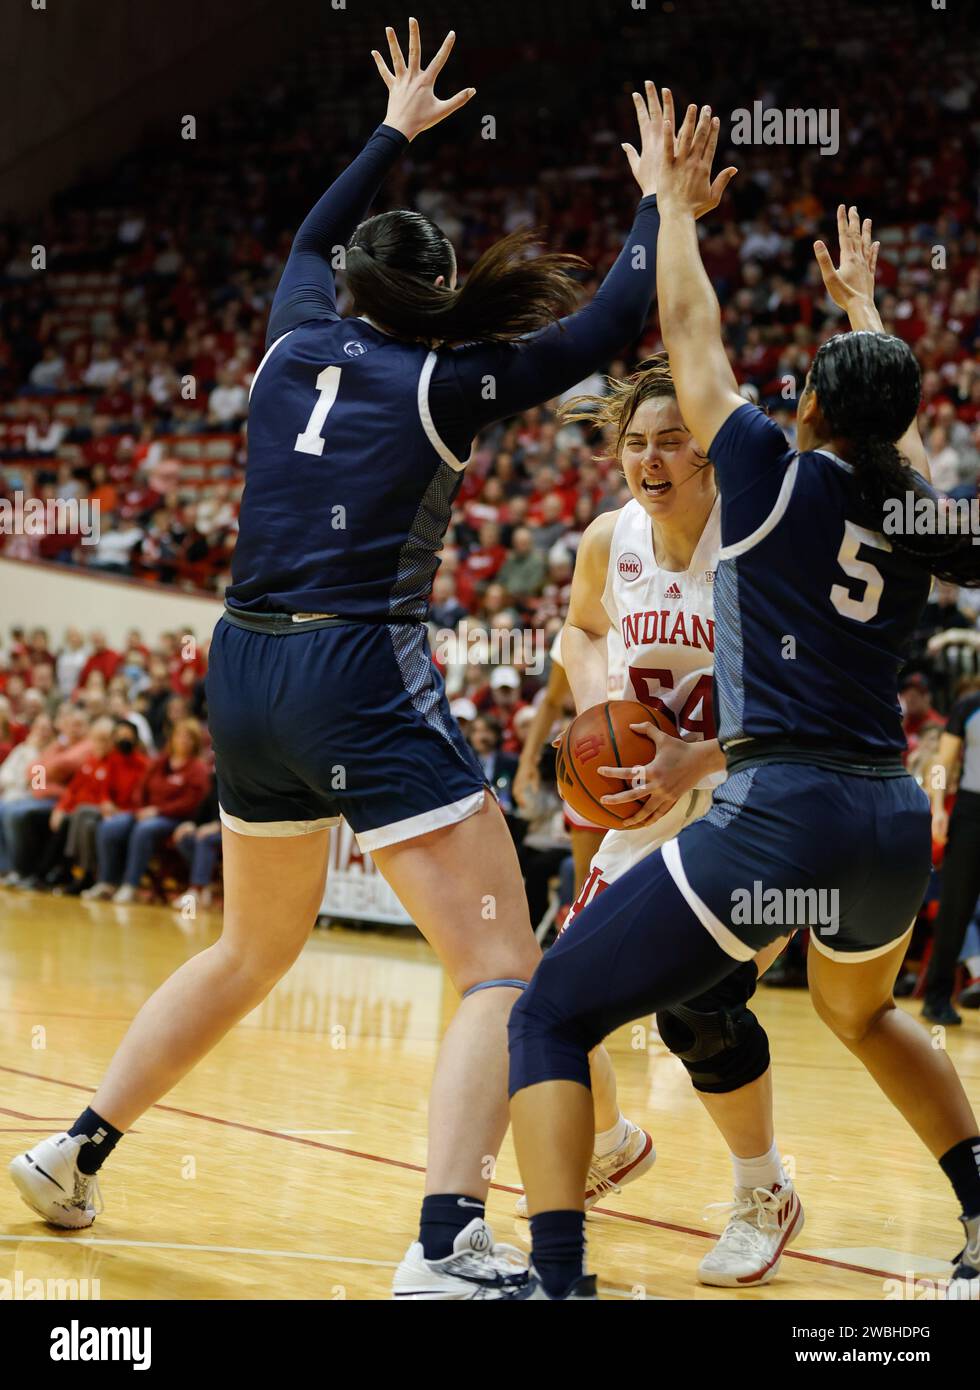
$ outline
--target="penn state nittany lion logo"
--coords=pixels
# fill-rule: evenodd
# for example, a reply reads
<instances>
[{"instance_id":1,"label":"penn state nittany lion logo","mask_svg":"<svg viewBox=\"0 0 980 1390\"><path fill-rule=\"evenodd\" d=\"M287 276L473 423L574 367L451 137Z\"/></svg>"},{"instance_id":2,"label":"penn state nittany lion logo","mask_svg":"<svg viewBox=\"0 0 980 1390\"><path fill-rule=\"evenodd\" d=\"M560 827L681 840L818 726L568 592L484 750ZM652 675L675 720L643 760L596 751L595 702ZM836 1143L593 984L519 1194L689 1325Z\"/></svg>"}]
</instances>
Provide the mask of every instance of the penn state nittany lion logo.
<instances>
[{"instance_id":1,"label":"penn state nittany lion logo","mask_svg":"<svg viewBox=\"0 0 980 1390\"><path fill-rule=\"evenodd\" d=\"M358 357L365 354L367 350L364 344L359 341L353 341L345 344L343 349L346 355L350 357Z\"/></svg>"}]
</instances>

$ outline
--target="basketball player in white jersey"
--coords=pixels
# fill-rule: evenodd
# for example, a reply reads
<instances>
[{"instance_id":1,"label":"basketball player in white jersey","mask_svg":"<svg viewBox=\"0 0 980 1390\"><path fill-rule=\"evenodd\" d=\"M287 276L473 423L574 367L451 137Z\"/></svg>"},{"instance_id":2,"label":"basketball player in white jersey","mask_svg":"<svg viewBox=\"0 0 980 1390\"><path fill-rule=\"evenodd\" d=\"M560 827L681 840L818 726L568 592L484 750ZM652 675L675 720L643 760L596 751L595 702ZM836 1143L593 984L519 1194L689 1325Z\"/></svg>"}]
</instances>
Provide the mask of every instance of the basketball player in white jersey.
<instances>
[{"instance_id":1,"label":"basketball player in white jersey","mask_svg":"<svg viewBox=\"0 0 980 1390\"><path fill-rule=\"evenodd\" d=\"M622 509L599 516L589 527L580 546L562 644L562 658L578 712L607 700L608 642L620 636L626 652L625 695L666 713L678 736L674 738L649 723L639 726L655 746L647 767L599 769L624 781L624 790L601 798L608 807L642 800L642 809L604 837L564 929L574 931L575 918L609 884L709 809L712 788L725 778L725 762L714 730L712 699L714 627L712 589L720 541L719 508L711 464L697 449L680 415L666 357L652 360L626 382L611 381L609 395L568 401L565 414L609 427L633 499ZM688 1069L697 1093L731 1149L736 1194L725 1231L698 1267L702 1283L751 1288L775 1277L784 1248L803 1228L802 1208L774 1144L768 1037L746 1005L762 972L783 947L783 939L703 996L656 1015L661 1038ZM649 1136L620 1113L612 1064L603 1046L590 1057L597 1134L586 1207L645 1172L656 1158Z\"/></svg>"}]
</instances>

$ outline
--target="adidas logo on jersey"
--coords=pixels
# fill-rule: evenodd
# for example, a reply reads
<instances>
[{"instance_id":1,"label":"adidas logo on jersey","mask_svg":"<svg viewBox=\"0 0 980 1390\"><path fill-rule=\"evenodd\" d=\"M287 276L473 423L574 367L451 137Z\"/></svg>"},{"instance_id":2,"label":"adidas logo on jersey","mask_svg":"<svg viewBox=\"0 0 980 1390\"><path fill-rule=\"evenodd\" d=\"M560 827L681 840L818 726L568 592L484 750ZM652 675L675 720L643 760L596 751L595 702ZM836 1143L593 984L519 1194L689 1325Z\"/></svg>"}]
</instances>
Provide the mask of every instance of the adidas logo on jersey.
<instances>
[{"instance_id":1,"label":"adidas logo on jersey","mask_svg":"<svg viewBox=\"0 0 980 1390\"><path fill-rule=\"evenodd\" d=\"M678 584L674 582L665 590L664 597L668 599L680 599L682 594Z\"/></svg>"}]
</instances>

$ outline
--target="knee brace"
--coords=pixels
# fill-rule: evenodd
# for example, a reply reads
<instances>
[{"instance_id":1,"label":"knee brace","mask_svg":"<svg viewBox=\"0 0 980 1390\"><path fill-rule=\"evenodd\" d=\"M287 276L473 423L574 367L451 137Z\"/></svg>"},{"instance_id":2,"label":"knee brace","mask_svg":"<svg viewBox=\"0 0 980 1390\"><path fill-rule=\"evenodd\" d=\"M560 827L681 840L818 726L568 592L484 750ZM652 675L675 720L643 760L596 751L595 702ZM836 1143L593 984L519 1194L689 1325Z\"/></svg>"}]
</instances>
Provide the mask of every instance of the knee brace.
<instances>
[{"instance_id":1,"label":"knee brace","mask_svg":"<svg viewBox=\"0 0 980 1390\"><path fill-rule=\"evenodd\" d=\"M527 987L529 982L517 979L500 978L502 979L493 979L475 984L465 991L461 997L464 999L481 990L498 987L514 988L524 991Z\"/></svg>"},{"instance_id":2,"label":"knee brace","mask_svg":"<svg viewBox=\"0 0 980 1390\"><path fill-rule=\"evenodd\" d=\"M707 1093L731 1093L766 1073L770 1060L768 1036L756 1016L743 1005L702 1013L683 1004L656 1013L656 1021L662 1040L672 1053L680 1059L688 1071L695 1089Z\"/></svg>"}]
</instances>

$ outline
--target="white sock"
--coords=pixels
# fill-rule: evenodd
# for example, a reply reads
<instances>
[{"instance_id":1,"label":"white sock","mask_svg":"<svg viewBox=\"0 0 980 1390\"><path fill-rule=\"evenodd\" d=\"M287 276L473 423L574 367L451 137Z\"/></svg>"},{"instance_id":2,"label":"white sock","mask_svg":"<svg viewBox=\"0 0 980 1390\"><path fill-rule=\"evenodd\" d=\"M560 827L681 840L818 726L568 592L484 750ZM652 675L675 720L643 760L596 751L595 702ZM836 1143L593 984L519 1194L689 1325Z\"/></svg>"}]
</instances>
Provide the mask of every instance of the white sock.
<instances>
[{"instance_id":1,"label":"white sock","mask_svg":"<svg viewBox=\"0 0 980 1390\"><path fill-rule=\"evenodd\" d=\"M980 955L975 955L966 958L965 962L971 979L980 978Z\"/></svg>"},{"instance_id":2,"label":"white sock","mask_svg":"<svg viewBox=\"0 0 980 1390\"><path fill-rule=\"evenodd\" d=\"M620 1147L626 1140L629 1130L627 1121L620 1111L616 1124L604 1132L594 1134L594 1154L599 1157L604 1157Z\"/></svg>"},{"instance_id":3,"label":"white sock","mask_svg":"<svg viewBox=\"0 0 980 1390\"><path fill-rule=\"evenodd\" d=\"M770 1189L777 1185L783 1186L788 1182L775 1141L769 1151L761 1156L750 1158L742 1158L732 1153L735 1182L737 1188L763 1188Z\"/></svg>"}]
</instances>

